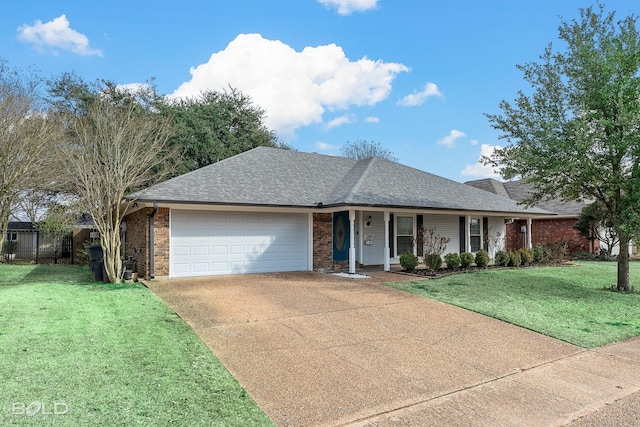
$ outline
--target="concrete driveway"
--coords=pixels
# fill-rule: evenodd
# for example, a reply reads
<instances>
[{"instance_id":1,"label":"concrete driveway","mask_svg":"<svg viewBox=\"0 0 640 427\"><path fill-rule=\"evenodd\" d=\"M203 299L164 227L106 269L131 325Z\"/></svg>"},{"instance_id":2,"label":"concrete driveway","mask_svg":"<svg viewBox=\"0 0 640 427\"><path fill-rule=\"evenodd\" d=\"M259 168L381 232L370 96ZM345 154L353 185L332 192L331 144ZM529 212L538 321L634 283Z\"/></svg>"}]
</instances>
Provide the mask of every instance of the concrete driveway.
<instances>
[{"instance_id":1,"label":"concrete driveway","mask_svg":"<svg viewBox=\"0 0 640 427\"><path fill-rule=\"evenodd\" d=\"M474 313L382 286L382 282L406 280L405 276L388 273L377 273L366 279L352 279L312 272L234 276L197 279L150 280L147 285L189 323L228 369L275 423L280 426L343 425L457 425L464 426L527 425L538 426L563 424L640 390L640 341L623 343L613 350L590 351Z\"/></svg>"}]
</instances>

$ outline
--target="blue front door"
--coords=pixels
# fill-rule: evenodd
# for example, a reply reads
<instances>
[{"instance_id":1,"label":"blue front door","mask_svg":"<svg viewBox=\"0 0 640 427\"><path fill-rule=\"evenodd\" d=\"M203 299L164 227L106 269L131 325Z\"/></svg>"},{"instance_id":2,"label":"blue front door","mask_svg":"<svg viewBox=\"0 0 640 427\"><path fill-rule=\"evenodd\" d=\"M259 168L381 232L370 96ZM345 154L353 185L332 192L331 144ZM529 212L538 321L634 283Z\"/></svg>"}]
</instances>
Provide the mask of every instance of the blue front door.
<instances>
[{"instance_id":1,"label":"blue front door","mask_svg":"<svg viewBox=\"0 0 640 427\"><path fill-rule=\"evenodd\" d=\"M333 220L333 261L345 261L349 260L350 235L349 212L345 211L334 213Z\"/></svg>"}]
</instances>

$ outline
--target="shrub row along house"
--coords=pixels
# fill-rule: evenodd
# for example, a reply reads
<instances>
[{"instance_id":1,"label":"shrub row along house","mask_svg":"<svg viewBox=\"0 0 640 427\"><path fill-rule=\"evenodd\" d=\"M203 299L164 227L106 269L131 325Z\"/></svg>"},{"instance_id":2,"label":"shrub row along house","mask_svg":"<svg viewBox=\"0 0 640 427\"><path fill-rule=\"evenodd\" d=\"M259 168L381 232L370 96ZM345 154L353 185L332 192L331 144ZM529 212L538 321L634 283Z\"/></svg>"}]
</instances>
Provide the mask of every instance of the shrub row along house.
<instances>
[{"instance_id":1,"label":"shrub row along house","mask_svg":"<svg viewBox=\"0 0 640 427\"><path fill-rule=\"evenodd\" d=\"M553 213L537 207L525 209L511 199L377 157L358 161L346 158L263 147L258 147L246 152L161 183L130 197L135 203L126 218L127 255L135 258L140 275L180 277L322 269L356 271L356 265L380 265L387 271L406 251L418 253L414 238L419 227L436 227L439 234L450 239L445 252L476 252L483 248L492 253L503 241L507 224L515 218L522 218L530 223L533 218L547 217ZM525 234L526 245L531 246L530 227Z\"/></svg>"}]
</instances>

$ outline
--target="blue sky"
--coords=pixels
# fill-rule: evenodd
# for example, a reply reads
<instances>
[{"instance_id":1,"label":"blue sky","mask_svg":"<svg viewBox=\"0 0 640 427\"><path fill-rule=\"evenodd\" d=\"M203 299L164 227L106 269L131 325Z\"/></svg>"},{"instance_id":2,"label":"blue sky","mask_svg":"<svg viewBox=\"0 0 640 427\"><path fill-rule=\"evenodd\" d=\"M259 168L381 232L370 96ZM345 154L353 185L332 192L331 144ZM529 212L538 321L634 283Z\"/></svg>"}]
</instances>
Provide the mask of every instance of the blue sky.
<instances>
[{"instance_id":1,"label":"blue sky","mask_svg":"<svg viewBox=\"0 0 640 427\"><path fill-rule=\"evenodd\" d=\"M338 155L343 143L360 139L378 142L393 152L401 163L458 181L497 176L477 163L481 155L502 143L482 113L497 113L500 100L512 100L519 89L528 89L515 65L537 60L549 42L561 47L557 38L560 21L577 18L579 9L595 3L563 0L514 1L340 0L197 0L178 3L146 0L97 2L25 0L6 2L0 15L0 57L14 67L38 69L45 78L72 70L90 81L100 77L122 84L138 84L154 78L159 92L170 96L193 96L206 89L220 90L230 85L251 96L267 113L267 125L278 132L279 138L301 151ZM638 0L609 0L605 9L616 12L619 18L640 13Z\"/></svg>"}]
</instances>

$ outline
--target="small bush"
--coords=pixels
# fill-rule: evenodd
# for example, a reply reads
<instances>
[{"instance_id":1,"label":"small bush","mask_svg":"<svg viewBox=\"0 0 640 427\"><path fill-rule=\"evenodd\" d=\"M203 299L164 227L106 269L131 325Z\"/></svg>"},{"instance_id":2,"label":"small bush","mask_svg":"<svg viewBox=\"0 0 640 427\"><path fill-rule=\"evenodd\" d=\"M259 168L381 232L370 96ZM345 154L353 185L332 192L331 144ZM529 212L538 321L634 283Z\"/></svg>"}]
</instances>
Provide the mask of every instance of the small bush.
<instances>
[{"instance_id":1,"label":"small bush","mask_svg":"<svg viewBox=\"0 0 640 427\"><path fill-rule=\"evenodd\" d=\"M430 269L434 271L437 271L442 265L442 259L439 254L437 254L431 253L433 254L428 254L424 256L424 261L426 266Z\"/></svg>"},{"instance_id":2,"label":"small bush","mask_svg":"<svg viewBox=\"0 0 640 427\"><path fill-rule=\"evenodd\" d=\"M544 256L544 251L542 247L538 245L533 248L533 258L534 262L542 262L542 260Z\"/></svg>"},{"instance_id":3,"label":"small bush","mask_svg":"<svg viewBox=\"0 0 640 427\"><path fill-rule=\"evenodd\" d=\"M508 253L509 259L507 266L510 267L517 267L521 265L521 260L520 253L516 251L511 251Z\"/></svg>"},{"instance_id":4,"label":"small bush","mask_svg":"<svg viewBox=\"0 0 640 427\"><path fill-rule=\"evenodd\" d=\"M569 249L570 239L560 239L554 242L546 243L542 244L543 254L541 261L543 263L551 263L558 264L563 262L569 259Z\"/></svg>"},{"instance_id":5,"label":"small bush","mask_svg":"<svg viewBox=\"0 0 640 427\"><path fill-rule=\"evenodd\" d=\"M531 250L526 248L522 248L518 250L521 260L521 265L527 266L531 264L533 261L533 254Z\"/></svg>"},{"instance_id":6,"label":"small bush","mask_svg":"<svg viewBox=\"0 0 640 427\"><path fill-rule=\"evenodd\" d=\"M449 253L444 256L444 260L446 263L448 268L452 268L453 269L459 267L461 263L459 254L455 253Z\"/></svg>"},{"instance_id":7,"label":"small bush","mask_svg":"<svg viewBox=\"0 0 640 427\"><path fill-rule=\"evenodd\" d=\"M496 252L495 257L495 265L502 267L506 267L508 265L510 257L509 256L508 252L504 251L505 250L501 250Z\"/></svg>"},{"instance_id":8,"label":"small bush","mask_svg":"<svg viewBox=\"0 0 640 427\"><path fill-rule=\"evenodd\" d=\"M475 258L475 262L478 268L484 268L489 264L490 258L488 252L484 250L479 250L476 254Z\"/></svg>"},{"instance_id":9,"label":"small bush","mask_svg":"<svg viewBox=\"0 0 640 427\"><path fill-rule=\"evenodd\" d=\"M473 254L467 252L463 252L460 256L461 267L464 268L468 268L472 265L474 261L474 257Z\"/></svg>"},{"instance_id":10,"label":"small bush","mask_svg":"<svg viewBox=\"0 0 640 427\"><path fill-rule=\"evenodd\" d=\"M418 264L418 258L414 255L411 253L407 252L401 256L400 259L400 263L402 267L405 271L414 271L415 269Z\"/></svg>"}]
</instances>

